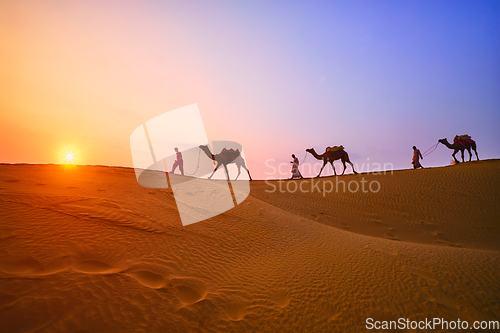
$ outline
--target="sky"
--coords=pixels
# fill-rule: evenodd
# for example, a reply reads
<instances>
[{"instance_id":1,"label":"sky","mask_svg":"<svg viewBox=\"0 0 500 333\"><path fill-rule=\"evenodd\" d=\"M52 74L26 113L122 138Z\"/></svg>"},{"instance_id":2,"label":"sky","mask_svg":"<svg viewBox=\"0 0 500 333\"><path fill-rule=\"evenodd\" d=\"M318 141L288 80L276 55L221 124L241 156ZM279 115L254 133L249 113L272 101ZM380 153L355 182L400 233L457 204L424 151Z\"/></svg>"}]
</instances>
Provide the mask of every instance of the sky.
<instances>
[{"instance_id":1,"label":"sky","mask_svg":"<svg viewBox=\"0 0 500 333\"><path fill-rule=\"evenodd\" d=\"M254 179L290 177L291 153L307 164L316 160L304 150L312 147L322 154L327 146L343 145L357 168L365 171L387 165L395 169L410 168L414 144L424 152L442 138L452 139L456 134L469 134L476 141L480 159L500 158L500 1L490 1L138 1L2 1L0 6L0 163L64 163L63 151L73 149L77 163L122 166L133 166L130 147L130 134L150 119L177 108L197 103L208 139L235 141L242 145L247 163ZM450 165L452 151L440 144L437 149L421 162L425 167ZM271 171L282 163L283 175ZM323 175L333 173L328 166ZM315 174L304 169L306 176ZM343 169L338 161L337 172Z\"/></svg>"}]
</instances>

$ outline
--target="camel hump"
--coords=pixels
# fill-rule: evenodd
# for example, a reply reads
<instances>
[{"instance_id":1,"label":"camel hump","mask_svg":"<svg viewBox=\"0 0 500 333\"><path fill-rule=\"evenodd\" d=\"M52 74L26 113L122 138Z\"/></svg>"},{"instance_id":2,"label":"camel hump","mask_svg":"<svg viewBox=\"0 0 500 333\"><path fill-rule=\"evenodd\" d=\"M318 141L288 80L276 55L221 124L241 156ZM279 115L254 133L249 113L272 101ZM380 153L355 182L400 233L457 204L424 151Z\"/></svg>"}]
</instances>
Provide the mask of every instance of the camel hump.
<instances>
[{"instance_id":1,"label":"camel hump","mask_svg":"<svg viewBox=\"0 0 500 333\"><path fill-rule=\"evenodd\" d=\"M341 144L340 146L327 147L325 153L328 158L338 158L344 154L345 153L344 148Z\"/></svg>"},{"instance_id":2,"label":"camel hump","mask_svg":"<svg viewBox=\"0 0 500 333\"><path fill-rule=\"evenodd\" d=\"M456 141L466 141L471 140L471 136L470 136L466 134L464 135L456 135L454 139L454 143Z\"/></svg>"},{"instance_id":3,"label":"camel hump","mask_svg":"<svg viewBox=\"0 0 500 333\"><path fill-rule=\"evenodd\" d=\"M340 146L327 147L326 150L326 152L335 152L340 150L344 150L344 148L341 144Z\"/></svg>"},{"instance_id":4,"label":"camel hump","mask_svg":"<svg viewBox=\"0 0 500 333\"><path fill-rule=\"evenodd\" d=\"M220 154L218 155L221 156L225 161L230 162L232 162L233 161L240 156L240 154L239 149L233 150L235 149L229 149L223 148Z\"/></svg>"}]
</instances>

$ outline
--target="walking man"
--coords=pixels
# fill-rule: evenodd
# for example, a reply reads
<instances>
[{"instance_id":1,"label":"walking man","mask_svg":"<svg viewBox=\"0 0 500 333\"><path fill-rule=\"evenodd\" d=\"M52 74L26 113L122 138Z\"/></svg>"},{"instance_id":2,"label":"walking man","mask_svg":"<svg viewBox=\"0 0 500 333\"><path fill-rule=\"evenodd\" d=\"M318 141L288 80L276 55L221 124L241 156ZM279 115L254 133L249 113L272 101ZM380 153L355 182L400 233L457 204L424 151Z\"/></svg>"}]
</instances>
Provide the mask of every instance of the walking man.
<instances>
[{"instance_id":1,"label":"walking man","mask_svg":"<svg viewBox=\"0 0 500 333\"><path fill-rule=\"evenodd\" d=\"M292 164L292 177L289 179L299 178L303 178L299 170L299 161L297 157L293 154L292 155L293 161L289 162Z\"/></svg>"},{"instance_id":2,"label":"walking man","mask_svg":"<svg viewBox=\"0 0 500 333\"><path fill-rule=\"evenodd\" d=\"M174 149L176 153L177 158L173 165L171 173L174 173L178 165L180 171L182 175L184 175L183 162L183 160L181 152L180 153L177 147Z\"/></svg>"},{"instance_id":3,"label":"walking man","mask_svg":"<svg viewBox=\"0 0 500 333\"><path fill-rule=\"evenodd\" d=\"M413 156L412 162L414 169L420 168L424 168L423 167L420 163L419 159L422 158L423 160L423 157L419 149L416 148L416 146L413 146L414 153Z\"/></svg>"}]
</instances>

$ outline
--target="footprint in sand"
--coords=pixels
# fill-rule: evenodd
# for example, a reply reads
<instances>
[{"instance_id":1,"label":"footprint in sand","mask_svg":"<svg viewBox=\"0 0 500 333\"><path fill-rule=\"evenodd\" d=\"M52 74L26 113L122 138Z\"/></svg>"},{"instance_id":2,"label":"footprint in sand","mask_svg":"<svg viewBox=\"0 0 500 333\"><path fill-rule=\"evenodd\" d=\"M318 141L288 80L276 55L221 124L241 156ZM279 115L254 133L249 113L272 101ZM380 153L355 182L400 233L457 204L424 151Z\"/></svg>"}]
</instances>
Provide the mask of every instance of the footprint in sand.
<instances>
[{"instance_id":1,"label":"footprint in sand","mask_svg":"<svg viewBox=\"0 0 500 333\"><path fill-rule=\"evenodd\" d=\"M472 322L474 319L466 309L468 307L461 306L459 302L455 298L447 296L446 294L437 287L433 286L423 290L427 297L430 302L435 303L439 307L443 309L451 315L451 316L459 318L464 318Z\"/></svg>"},{"instance_id":2,"label":"footprint in sand","mask_svg":"<svg viewBox=\"0 0 500 333\"><path fill-rule=\"evenodd\" d=\"M53 274L72 268L76 271L88 273L99 273L102 271L108 272L111 266L105 264L97 261L80 261L80 260L68 257L60 257L44 265L43 265L37 260L30 256L26 255L22 256L18 255L6 256L0 259L0 272L11 274L33 276L33 275L40 276Z\"/></svg>"},{"instance_id":3,"label":"footprint in sand","mask_svg":"<svg viewBox=\"0 0 500 333\"><path fill-rule=\"evenodd\" d=\"M386 229L390 226L377 217L369 217L368 220L374 223L376 226L385 228Z\"/></svg>"},{"instance_id":4,"label":"footprint in sand","mask_svg":"<svg viewBox=\"0 0 500 333\"><path fill-rule=\"evenodd\" d=\"M35 275L49 275L57 273L66 270L71 267L71 258L67 256L63 257L57 258L48 263L44 264L44 268L43 271L37 272L36 271Z\"/></svg>"},{"instance_id":5,"label":"footprint in sand","mask_svg":"<svg viewBox=\"0 0 500 333\"><path fill-rule=\"evenodd\" d=\"M424 280L431 285L435 286L439 285L439 282L435 279L428 275L418 270L411 267L402 267L404 271L405 271L416 277Z\"/></svg>"},{"instance_id":6,"label":"footprint in sand","mask_svg":"<svg viewBox=\"0 0 500 333\"><path fill-rule=\"evenodd\" d=\"M331 219L331 215L322 212L318 214L313 214L311 215L312 219L316 221L323 220Z\"/></svg>"},{"instance_id":7,"label":"footprint in sand","mask_svg":"<svg viewBox=\"0 0 500 333\"><path fill-rule=\"evenodd\" d=\"M424 294L429 301L434 303L445 310L452 315L458 317L472 319L468 314L461 311L460 306L453 298L448 296L441 290L439 281L427 274L411 267L402 267L404 271L421 280L425 281L428 284L421 289Z\"/></svg>"},{"instance_id":8,"label":"footprint in sand","mask_svg":"<svg viewBox=\"0 0 500 333\"><path fill-rule=\"evenodd\" d=\"M43 271L44 267L41 263L32 257L27 255L23 256L16 255L0 258L0 272L11 274L29 274Z\"/></svg>"},{"instance_id":9,"label":"footprint in sand","mask_svg":"<svg viewBox=\"0 0 500 333\"><path fill-rule=\"evenodd\" d=\"M375 251L393 256L396 256L400 253L395 249L383 246L369 244L365 247L367 248Z\"/></svg>"},{"instance_id":10,"label":"footprint in sand","mask_svg":"<svg viewBox=\"0 0 500 333\"><path fill-rule=\"evenodd\" d=\"M150 288L157 289L165 287L170 285L170 280L166 277L172 274L171 268L167 267L153 266L145 264L140 264L129 267L126 271L122 272L136 280L141 284L145 286Z\"/></svg>"},{"instance_id":11,"label":"footprint in sand","mask_svg":"<svg viewBox=\"0 0 500 333\"><path fill-rule=\"evenodd\" d=\"M96 274L106 274L115 273L121 271L121 269L112 266L104 262L97 260L83 260L76 257L71 257L71 265L72 269L76 271L81 273Z\"/></svg>"},{"instance_id":12,"label":"footprint in sand","mask_svg":"<svg viewBox=\"0 0 500 333\"><path fill-rule=\"evenodd\" d=\"M178 298L182 303L186 304L190 304L198 302L206 296L208 292L208 289L204 282L200 280L195 278L182 277L177 277L170 280L173 287Z\"/></svg>"},{"instance_id":13,"label":"footprint in sand","mask_svg":"<svg viewBox=\"0 0 500 333\"><path fill-rule=\"evenodd\" d=\"M238 321L242 319L246 314L247 312L248 306L244 304L232 303L226 311L225 311L227 315L230 319L234 321Z\"/></svg>"},{"instance_id":14,"label":"footprint in sand","mask_svg":"<svg viewBox=\"0 0 500 333\"><path fill-rule=\"evenodd\" d=\"M435 224L434 223L424 220L420 220L420 224L431 226Z\"/></svg>"},{"instance_id":15,"label":"footprint in sand","mask_svg":"<svg viewBox=\"0 0 500 333\"><path fill-rule=\"evenodd\" d=\"M145 286L150 288L157 289L162 288L168 285L169 281L159 274L154 273L150 271L133 271L135 272L130 272L125 274L130 276L136 280L141 284Z\"/></svg>"},{"instance_id":16,"label":"footprint in sand","mask_svg":"<svg viewBox=\"0 0 500 333\"><path fill-rule=\"evenodd\" d=\"M322 311L328 319L327 318L328 322L330 322L335 320L341 316L342 312L330 306L326 306L326 307L322 309Z\"/></svg>"},{"instance_id":17,"label":"footprint in sand","mask_svg":"<svg viewBox=\"0 0 500 333\"><path fill-rule=\"evenodd\" d=\"M385 235L386 238L392 240L399 241L399 239L394 233L390 232L386 232Z\"/></svg>"},{"instance_id":18,"label":"footprint in sand","mask_svg":"<svg viewBox=\"0 0 500 333\"><path fill-rule=\"evenodd\" d=\"M444 245L454 247L461 247L461 245L448 239L444 234L437 231L430 232L431 236L435 237L434 243L436 243L440 245Z\"/></svg>"},{"instance_id":19,"label":"footprint in sand","mask_svg":"<svg viewBox=\"0 0 500 333\"><path fill-rule=\"evenodd\" d=\"M288 295L288 293L284 290L280 290L275 293L270 297L271 301L278 305L278 307L283 308L287 306L290 303L291 299Z\"/></svg>"},{"instance_id":20,"label":"footprint in sand","mask_svg":"<svg viewBox=\"0 0 500 333\"><path fill-rule=\"evenodd\" d=\"M473 322L474 318L465 310L466 308L455 297L451 297L441 290L439 282L426 274L416 270L412 268L404 267L402 268L414 276L423 280L427 282L428 286L423 287L422 291L425 296L430 302L435 303L439 307L443 309L447 312L453 317L464 318Z\"/></svg>"}]
</instances>

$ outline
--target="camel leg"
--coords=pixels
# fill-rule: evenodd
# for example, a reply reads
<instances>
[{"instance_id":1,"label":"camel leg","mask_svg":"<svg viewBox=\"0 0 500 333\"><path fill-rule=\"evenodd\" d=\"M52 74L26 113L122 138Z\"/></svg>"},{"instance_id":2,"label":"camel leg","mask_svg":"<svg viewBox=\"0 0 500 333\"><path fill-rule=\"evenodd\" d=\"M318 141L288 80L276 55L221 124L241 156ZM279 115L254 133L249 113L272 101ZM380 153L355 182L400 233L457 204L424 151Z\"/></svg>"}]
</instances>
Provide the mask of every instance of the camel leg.
<instances>
[{"instance_id":1,"label":"camel leg","mask_svg":"<svg viewBox=\"0 0 500 333\"><path fill-rule=\"evenodd\" d=\"M477 149L473 149L475 153L477 160L478 162L479 160L478 154L476 150Z\"/></svg>"},{"instance_id":2,"label":"camel leg","mask_svg":"<svg viewBox=\"0 0 500 333\"><path fill-rule=\"evenodd\" d=\"M329 162L331 163L332 168L334 172L335 177L336 176L336 172L335 167L333 163L334 161Z\"/></svg>"},{"instance_id":3,"label":"camel leg","mask_svg":"<svg viewBox=\"0 0 500 333\"><path fill-rule=\"evenodd\" d=\"M464 150L466 149L462 150L461 151L461 155L462 161L464 164Z\"/></svg>"},{"instance_id":4,"label":"camel leg","mask_svg":"<svg viewBox=\"0 0 500 333\"><path fill-rule=\"evenodd\" d=\"M455 156L456 154L459 150L457 149L455 149L452 155L452 156L454 159L456 163L460 163L456 158Z\"/></svg>"},{"instance_id":5,"label":"camel leg","mask_svg":"<svg viewBox=\"0 0 500 333\"><path fill-rule=\"evenodd\" d=\"M351 162L347 153L346 152L345 161L350 164L353 170L354 175L355 174L359 174L355 171L353 163Z\"/></svg>"},{"instance_id":6,"label":"camel leg","mask_svg":"<svg viewBox=\"0 0 500 333\"><path fill-rule=\"evenodd\" d=\"M354 175L355 174L359 174L355 171L353 163L349 161L348 162L351 166L353 170Z\"/></svg>"},{"instance_id":7,"label":"camel leg","mask_svg":"<svg viewBox=\"0 0 500 333\"><path fill-rule=\"evenodd\" d=\"M321 173L327 162L326 160L322 161L324 162L322 167L318 175L316 176L319 177L320 177Z\"/></svg>"},{"instance_id":8,"label":"camel leg","mask_svg":"<svg viewBox=\"0 0 500 333\"><path fill-rule=\"evenodd\" d=\"M343 175L345 172L346 166L345 162L346 162L344 158L342 161L343 167L343 171L341 175Z\"/></svg>"},{"instance_id":9,"label":"camel leg","mask_svg":"<svg viewBox=\"0 0 500 333\"><path fill-rule=\"evenodd\" d=\"M248 169L245 164L242 164L242 166L247 172L250 180L252 180L250 173Z\"/></svg>"},{"instance_id":10,"label":"camel leg","mask_svg":"<svg viewBox=\"0 0 500 333\"><path fill-rule=\"evenodd\" d=\"M472 154L471 153L471 149L470 148L467 150L469 154L469 162L471 162Z\"/></svg>"},{"instance_id":11,"label":"camel leg","mask_svg":"<svg viewBox=\"0 0 500 333\"><path fill-rule=\"evenodd\" d=\"M227 181L230 181L229 173L226 165L224 164L223 164L226 174L227 177Z\"/></svg>"},{"instance_id":12,"label":"camel leg","mask_svg":"<svg viewBox=\"0 0 500 333\"><path fill-rule=\"evenodd\" d=\"M210 179L211 179L214 174L220 166L221 164L219 161L218 163L214 169L213 173L207 178Z\"/></svg>"},{"instance_id":13,"label":"camel leg","mask_svg":"<svg viewBox=\"0 0 500 333\"><path fill-rule=\"evenodd\" d=\"M237 180L241 172L240 169L240 165L237 164L238 171L238 175L236 176L235 180Z\"/></svg>"}]
</instances>

